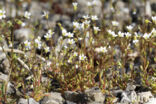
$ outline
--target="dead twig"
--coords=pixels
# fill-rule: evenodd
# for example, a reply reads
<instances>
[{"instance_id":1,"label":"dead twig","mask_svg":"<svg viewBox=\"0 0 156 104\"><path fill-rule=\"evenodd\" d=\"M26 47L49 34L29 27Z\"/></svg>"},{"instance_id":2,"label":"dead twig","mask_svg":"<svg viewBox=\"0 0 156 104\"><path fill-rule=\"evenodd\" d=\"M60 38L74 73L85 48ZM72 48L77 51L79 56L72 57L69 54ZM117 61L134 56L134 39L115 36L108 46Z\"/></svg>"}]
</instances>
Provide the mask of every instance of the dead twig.
<instances>
[{"instance_id":1,"label":"dead twig","mask_svg":"<svg viewBox=\"0 0 156 104\"><path fill-rule=\"evenodd\" d=\"M3 50L0 46L0 51L9 52L18 53L16 54L21 54L25 55L26 53L20 50L16 49L3 48ZM45 62L47 60L39 55L36 55L37 57L38 58Z\"/></svg>"}]
</instances>

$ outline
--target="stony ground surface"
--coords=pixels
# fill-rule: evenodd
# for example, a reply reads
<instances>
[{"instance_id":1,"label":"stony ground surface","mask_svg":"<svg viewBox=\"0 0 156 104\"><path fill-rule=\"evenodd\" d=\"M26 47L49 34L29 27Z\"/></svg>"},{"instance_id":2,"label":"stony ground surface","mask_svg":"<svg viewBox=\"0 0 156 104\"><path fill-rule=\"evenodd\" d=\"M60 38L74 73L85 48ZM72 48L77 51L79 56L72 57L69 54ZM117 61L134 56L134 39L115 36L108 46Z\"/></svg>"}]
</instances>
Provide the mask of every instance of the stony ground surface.
<instances>
[{"instance_id":1,"label":"stony ground surface","mask_svg":"<svg viewBox=\"0 0 156 104\"><path fill-rule=\"evenodd\" d=\"M10 64L9 60L6 55L1 48L0 53L0 86L4 82L8 82L7 87L7 95L17 96L17 104L105 104L106 100L112 97L110 95L114 96L112 103L116 104L156 104L156 94L153 94L149 89L145 88L137 83L138 84L132 83L128 84L125 90L122 90L118 88L114 88L110 93L112 94L106 94L108 93L103 94L99 87L95 87L88 89L83 92L73 91L66 91L62 93L55 91L47 92L43 98L38 101L34 100L35 99L31 97L27 98L22 97L22 90L14 88L14 83L10 80L8 81ZM54 43L57 48L55 50L56 54L59 56L58 52L62 47L59 43L60 34L57 28L56 23L61 22L68 30L72 29L72 21L77 18L81 17L85 14L89 14L90 10L87 7L87 2L91 0L76 0L79 5L77 13L77 16L75 16L75 12L71 9L72 7L70 0L52 0L55 2L51 4L45 0L37 0L39 1L32 0L30 4L25 1L21 6L22 9L17 10L16 4L9 0L5 0L8 2L0 1L0 5L6 10L6 15L8 18L13 18L17 15L23 15L24 11L28 9L32 15L31 22L38 20L42 25L41 30L37 34L42 37L45 32L50 27L55 28L55 33L56 33L53 37ZM156 0L149 0L149 3L146 4L141 1L143 0L132 0L131 4L128 1L130 0L111 0L116 6L115 10L120 11L114 15L116 19L120 24L117 28L123 28L123 25L130 20L137 24L140 21L139 18L144 16L145 18L147 15L147 18L152 16L152 13L156 13ZM109 26L112 17L113 9L110 4L110 0L105 0L104 7L100 1L101 0L97 0L97 5L92 8L95 12L97 16L101 19L105 18L105 24ZM14 31L15 37L14 48L18 48L19 44L27 40L31 40L31 35L34 34L30 28L26 26L22 26ZM52 9L53 13L49 15L49 20L48 26L46 20L41 17L42 11L51 11ZM41 80L45 83L52 79L43 76ZM2 43L4 47L8 48L9 46L4 39ZM101 25L100 19L98 22L99 26ZM28 21L25 21L26 25L29 24ZM30 92L28 90L27 94L28 96ZM49 59L44 62L48 63ZM0 104L4 104L1 101ZM152 66L156 65L156 63ZM7 99L10 100L12 99Z\"/></svg>"}]
</instances>

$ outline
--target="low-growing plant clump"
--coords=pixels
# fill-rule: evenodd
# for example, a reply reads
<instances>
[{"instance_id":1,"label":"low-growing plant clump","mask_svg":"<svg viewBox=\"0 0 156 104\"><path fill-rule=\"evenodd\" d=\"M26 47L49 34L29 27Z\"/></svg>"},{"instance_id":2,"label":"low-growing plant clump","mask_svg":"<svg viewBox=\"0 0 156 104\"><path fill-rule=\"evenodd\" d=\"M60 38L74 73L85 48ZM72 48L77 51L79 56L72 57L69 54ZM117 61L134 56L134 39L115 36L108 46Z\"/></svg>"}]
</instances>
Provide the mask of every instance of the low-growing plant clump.
<instances>
[{"instance_id":1,"label":"low-growing plant clump","mask_svg":"<svg viewBox=\"0 0 156 104\"><path fill-rule=\"evenodd\" d=\"M19 98L32 98L39 103L45 96L48 96L47 92L58 92L63 94L67 91L78 92L84 93L89 89L96 87L100 89L102 93L108 96L103 103L110 104L115 103L114 100L116 96L112 94L112 91L118 89L125 91L130 83L143 90L151 91L153 95L156 95L156 29L155 31L156 23L156 17L154 11L150 17L147 11L147 16L140 16L136 22L130 19L121 23L116 17L118 6L117 8L117 3L110 2L112 14L112 17L106 20L107 14L96 15L96 10L94 13L94 6L98 5L99 2L105 4L106 0L90 0L90 2L86 2L89 10L88 14L79 15L79 10L79 2L72 1L67 3L68 6L72 12L66 15L71 16L72 23L67 26L64 23L65 20L56 22L55 24L51 23L51 16L56 13L64 15L62 11L54 1L40 0L35 2L40 2L52 4L52 8L49 10L43 10L39 18L41 19L33 19L32 13L28 10L23 11L22 13L17 13L22 9L21 5L25 3L30 7L32 0L13 0L12 3L16 5L16 17L6 16L6 10L2 8L0 10L0 73L5 76L0 77L0 104L15 104ZM138 11L132 9L134 14ZM12 88L10 92L10 84Z\"/></svg>"}]
</instances>

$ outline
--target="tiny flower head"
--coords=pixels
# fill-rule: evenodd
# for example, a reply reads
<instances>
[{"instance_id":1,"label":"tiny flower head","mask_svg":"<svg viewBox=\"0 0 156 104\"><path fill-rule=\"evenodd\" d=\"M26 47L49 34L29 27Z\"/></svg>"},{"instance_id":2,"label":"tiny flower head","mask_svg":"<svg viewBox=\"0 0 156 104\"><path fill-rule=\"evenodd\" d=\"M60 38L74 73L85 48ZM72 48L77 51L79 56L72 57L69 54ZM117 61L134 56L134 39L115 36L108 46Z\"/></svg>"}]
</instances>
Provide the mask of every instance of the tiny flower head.
<instances>
[{"instance_id":1,"label":"tiny flower head","mask_svg":"<svg viewBox=\"0 0 156 104\"><path fill-rule=\"evenodd\" d=\"M73 27L77 29L81 28L80 27L80 24L77 22L73 22Z\"/></svg>"},{"instance_id":2,"label":"tiny flower head","mask_svg":"<svg viewBox=\"0 0 156 104\"><path fill-rule=\"evenodd\" d=\"M78 3L76 2L71 3L73 4L74 10L75 12L77 9L77 7Z\"/></svg>"},{"instance_id":3,"label":"tiny flower head","mask_svg":"<svg viewBox=\"0 0 156 104\"><path fill-rule=\"evenodd\" d=\"M125 27L130 31L133 29L133 26L131 25Z\"/></svg>"},{"instance_id":4,"label":"tiny flower head","mask_svg":"<svg viewBox=\"0 0 156 104\"><path fill-rule=\"evenodd\" d=\"M86 20L83 22L84 24L89 26L91 21L87 20Z\"/></svg>"},{"instance_id":5,"label":"tiny flower head","mask_svg":"<svg viewBox=\"0 0 156 104\"><path fill-rule=\"evenodd\" d=\"M48 40L51 38L54 33L54 31L53 33L51 29L47 31L49 32L46 33L46 35L44 35L44 39L45 38Z\"/></svg>"},{"instance_id":6,"label":"tiny flower head","mask_svg":"<svg viewBox=\"0 0 156 104\"><path fill-rule=\"evenodd\" d=\"M139 42L139 40L135 39L136 40L133 40L134 45L135 44Z\"/></svg>"},{"instance_id":7,"label":"tiny flower head","mask_svg":"<svg viewBox=\"0 0 156 104\"><path fill-rule=\"evenodd\" d=\"M63 36L67 36L67 30L66 29L62 29L62 34Z\"/></svg>"},{"instance_id":8,"label":"tiny flower head","mask_svg":"<svg viewBox=\"0 0 156 104\"><path fill-rule=\"evenodd\" d=\"M86 60L87 57L83 54L82 54L80 55L79 56L79 60L82 61Z\"/></svg>"},{"instance_id":9,"label":"tiny flower head","mask_svg":"<svg viewBox=\"0 0 156 104\"><path fill-rule=\"evenodd\" d=\"M92 15L94 16L91 16L91 18L93 21L98 20L98 17L96 15Z\"/></svg>"},{"instance_id":10,"label":"tiny flower head","mask_svg":"<svg viewBox=\"0 0 156 104\"><path fill-rule=\"evenodd\" d=\"M151 20L156 21L156 16L155 16L151 18L153 19Z\"/></svg>"},{"instance_id":11,"label":"tiny flower head","mask_svg":"<svg viewBox=\"0 0 156 104\"><path fill-rule=\"evenodd\" d=\"M66 44L64 47L66 50L68 48Z\"/></svg>"},{"instance_id":12,"label":"tiny flower head","mask_svg":"<svg viewBox=\"0 0 156 104\"><path fill-rule=\"evenodd\" d=\"M89 7L93 6L93 3L91 2L87 2L87 6Z\"/></svg>"},{"instance_id":13,"label":"tiny flower head","mask_svg":"<svg viewBox=\"0 0 156 104\"><path fill-rule=\"evenodd\" d=\"M116 21L112 21L112 25L114 26L118 26L119 24L120 23Z\"/></svg>"},{"instance_id":14,"label":"tiny flower head","mask_svg":"<svg viewBox=\"0 0 156 104\"><path fill-rule=\"evenodd\" d=\"M143 36L143 38L148 39L151 35L151 33L145 33Z\"/></svg>"},{"instance_id":15,"label":"tiny flower head","mask_svg":"<svg viewBox=\"0 0 156 104\"><path fill-rule=\"evenodd\" d=\"M42 17L46 17L44 18L48 19L48 12L44 11L43 12L43 13Z\"/></svg>"},{"instance_id":16,"label":"tiny flower head","mask_svg":"<svg viewBox=\"0 0 156 104\"><path fill-rule=\"evenodd\" d=\"M95 35L96 34L100 31L99 27L94 26L93 28L94 30Z\"/></svg>"},{"instance_id":17,"label":"tiny flower head","mask_svg":"<svg viewBox=\"0 0 156 104\"><path fill-rule=\"evenodd\" d=\"M66 36L70 38L72 38L74 34L70 32L68 32Z\"/></svg>"},{"instance_id":18,"label":"tiny flower head","mask_svg":"<svg viewBox=\"0 0 156 104\"><path fill-rule=\"evenodd\" d=\"M84 30L85 28L85 24L83 23L80 24L80 29Z\"/></svg>"},{"instance_id":19,"label":"tiny flower head","mask_svg":"<svg viewBox=\"0 0 156 104\"><path fill-rule=\"evenodd\" d=\"M128 32L126 32L125 35L127 38L132 36L132 34Z\"/></svg>"},{"instance_id":20,"label":"tiny flower head","mask_svg":"<svg viewBox=\"0 0 156 104\"><path fill-rule=\"evenodd\" d=\"M37 48L40 49L42 45L41 39L42 38L38 36L35 40L35 45L37 45Z\"/></svg>"},{"instance_id":21,"label":"tiny flower head","mask_svg":"<svg viewBox=\"0 0 156 104\"><path fill-rule=\"evenodd\" d=\"M25 21L24 23L23 21L21 24L22 27L25 27L26 25Z\"/></svg>"},{"instance_id":22,"label":"tiny flower head","mask_svg":"<svg viewBox=\"0 0 156 104\"><path fill-rule=\"evenodd\" d=\"M69 43L71 45L75 43L76 42L72 39L68 39L67 43L68 41L68 45Z\"/></svg>"},{"instance_id":23,"label":"tiny flower head","mask_svg":"<svg viewBox=\"0 0 156 104\"><path fill-rule=\"evenodd\" d=\"M92 3L92 5L99 5L97 4L101 1L99 0L93 0Z\"/></svg>"},{"instance_id":24,"label":"tiny flower head","mask_svg":"<svg viewBox=\"0 0 156 104\"><path fill-rule=\"evenodd\" d=\"M151 32L152 36L152 37L156 37L156 31L154 27Z\"/></svg>"},{"instance_id":25,"label":"tiny flower head","mask_svg":"<svg viewBox=\"0 0 156 104\"><path fill-rule=\"evenodd\" d=\"M46 46L45 51L47 54L50 50L50 48L48 47L47 48Z\"/></svg>"},{"instance_id":26,"label":"tiny flower head","mask_svg":"<svg viewBox=\"0 0 156 104\"><path fill-rule=\"evenodd\" d=\"M27 11L25 11L24 16L25 18L30 19L31 13Z\"/></svg>"},{"instance_id":27,"label":"tiny flower head","mask_svg":"<svg viewBox=\"0 0 156 104\"><path fill-rule=\"evenodd\" d=\"M108 30L108 33L114 37L118 37L117 36L114 31L110 30Z\"/></svg>"},{"instance_id":28,"label":"tiny flower head","mask_svg":"<svg viewBox=\"0 0 156 104\"><path fill-rule=\"evenodd\" d=\"M153 22L156 23L156 16L153 16L152 19Z\"/></svg>"},{"instance_id":29,"label":"tiny flower head","mask_svg":"<svg viewBox=\"0 0 156 104\"><path fill-rule=\"evenodd\" d=\"M48 61L47 64L47 66L50 66L52 64L51 61Z\"/></svg>"},{"instance_id":30,"label":"tiny flower head","mask_svg":"<svg viewBox=\"0 0 156 104\"><path fill-rule=\"evenodd\" d=\"M4 10L0 10L0 19L6 18L5 11Z\"/></svg>"},{"instance_id":31,"label":"tiny flower head","mask_svg":"<svg viewBox=\"0 0 156 104\"><path fill-rule=\"evenodd\" d=\"M106 53L108 51L106 47L98 47L100 48L95 48L95 51L99 53Z\"/></svg>"},{"instance_id":32,"label":"tiny flower head","mask_svg":"<svg viewBox=\"0 0 156 104\"><path fill-rule=\"evenodd\" d=\"M87 15L84 15L83 18L87 20L87 19L91 18Z\"/></svg>"},{"instance_id":33,"label":"tiny flower head","mask_svg":"<svg viewBox=\"0 0 156 104\"><path fill-rule=\"evenodd\" d=\"M79 66L76 64L75 67L77 70Z\"/></svg>"},{"instance_id":34,"label":"tiny flower head","mask_svg":"<svg viewBox=\"0 0 156 104\"><path fill-rule=\"evenodd\" d=\"M31 41L30 43L27 39L24 43L26 50L32 49L31 48Z\"/></svg>"},{"instance_id":35,"label":"tiny flower head","mask_svg":"<svg viewBox=\"0 0 156 104\"><path fill-rule=\"evenodd\" d=\"M75 52L73 54L74 57L78 56L78 54L79 53Z\"/></svg>"},{"instance_id":36,"label":"tiny flower head","mask_svg":"<svg viewBox=\"0 0 156 104\"><path fill-rule=\"evenodd\" d=\"M120 31L118 33L119 38L120 37L124 37L124 33Z\"/></svg>"}]
</instances>

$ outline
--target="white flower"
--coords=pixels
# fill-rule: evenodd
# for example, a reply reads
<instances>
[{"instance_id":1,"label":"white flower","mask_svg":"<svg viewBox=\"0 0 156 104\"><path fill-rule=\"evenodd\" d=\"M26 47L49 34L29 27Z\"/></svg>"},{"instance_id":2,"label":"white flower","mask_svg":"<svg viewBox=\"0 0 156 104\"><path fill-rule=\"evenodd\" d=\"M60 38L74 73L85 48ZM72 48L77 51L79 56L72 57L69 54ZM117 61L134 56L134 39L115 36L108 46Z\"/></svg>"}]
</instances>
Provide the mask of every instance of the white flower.
<instances>
[{"instance_id":1,"label":"white flower","mask_svg":"<svg viewBox=\"0 0 156 104\"><path fill-rule=\"evenodd\" d=\"M41 39L42 38L38 36L36 40L35 38L35 42L36 44L38 49L40 49L42 45Z\"/></svg>"},{"instance_id":2,"label":"white flower","mask_svg":"<svg viewBox=\"0 0 156 104\"><path fill-rule=\"evenodd\" d=\"M114 31L110 30L108 30L108 33L114 37L118 37L117 36Z\"/></svg>"},{"instance_id":3,"label":"white flower","mask_svg":"<svg viewBox=\"0 0 156 104\"><path fill-rule=\"evenodd\" d=\"M145 33L143 36L143 38L148 39L151 35L151 33Z\"/></svg>"},{"instance_id":4,"label":"white flower","mask_svg":"<svg viewBox=\"0 0 156 104\"><path fill-rule=\"evenodd\" d=\"M67 49L68 48L65 44L64 48Z\"/></svg>"},{"instance_id":5,"label":"white flower","mask_svg":"<svg viewBox=\"0 0 156 104\"><path fill-rule=\"evenodd\" d=\"M92 2L87 2L87 5L88 7L93 6Z\"/></svg>"},{"instance_id":6,"label":"white flower","mask_svg":"<svg viewBox=\"0 0 156 104\"><path fill-rule=\"evenodd\" d=\"M74 57L78 56L78 54L79 53L75 52L73 54Z\"/></svg>"},{"instance_id":7,"label":"white flower","mask_svg":"<svg viewBox=\"0 0 156 104\"><path fill-rule=\"evenodd\" d=\"M110 8L113 13L115 10L113 6Z\"/></svg>"},{"instance_id":8,"label":"white flower","mask_svg":"<svg viewBox=\"0 0 156 104\"><path fill-rule=\"evenodd\" d=\"M87 57L83 54L80 54L82 55L79 55L79 59L80 61L84 61Z\"/></svg>"},{"instance_id":9,"label":"white flower","mask_svg":"<svg viewBox=\"0 0 156 104\"><path fill-rule=\"evenodd\" d=\"M130 31L133 29L133 26L131 25L125 27Z\"/></svg>"},{"instance_id":10,"label":"white flower","mask_svg":"<svg viewBox=\"0 0 156 104\"><path fill-rule=\"evenodd\" d=\"M43 11L43 13L42 17L46 17L44 18L48 19L48 14L50 14L46 11Z\"/></svg>"},{"instance_id":11,"label":"white flower","mask_svg":"<svg viewBox=\"0 0 156 104\"><path fill-rule=\"evenodd\" d=\"M152 36L152 37L156 37L156 31L154 27L151 32Z\"/></svg>"},{"instance_id":12,"label":"white flower","mask_svg":"<svg viewBox=\"0 0 156 104\"><path fill-rule=\"evenodd\" d=\"M7 13L3 10L0 10L0 19L6 18L6 17L5 13Z\"/></svg>"},{"instance_id":13,"label":"white flower","mask_svg":"<svg viewBox=\"0 0 156 104\"><path fill-rule=\"evenodd\" d=\"M93 29L94 29L94 33L96 34L98 34L96 33L100 31L99 27L94 26Z\"/></svg>"},{"instance_id":14,"label":"white flower","mask_svg":"<svg viewBox=\"0 0 156 104\"><path fill-rule=\"evenodd\" d=\"M133 11L133 15L136 15L136 11Z\"/></svg>"},{"instance_id":15,"label":"white flower","mask_svg":"<svg viewBox=\"0 0 156 104\"><path fill-rule=\"evenodd\" d=\"M98 4L100 0L93 0L92 3L92 5L98 5Z\"/></svg>"},{"instance_id":16,"label":"white flower","mask_svg":"<svg viewBox=\"0 0 156 104\"><path fill-rule=\"evenodd\" d=\"M127 33L126 31L125 36L128 37L129 37L133 35L128 32Z\"/></svg>"},{"instance_id":17,"label":"white flower","mask_svg":"<svg viewBox=\"0 0 156 104\"><path fill-rule=\"evenodd\" d=\"M120 37L124 37L124 33L120 31L118 33L119 38Z\"/></svg>"},{"instance_id":18,"label":"white flower","mask_svg":"<svg viewBox=\"0 0 156 104\"><path fill-rule=\"evenodd\" d=\"M40 43L41 41L41 37L39 36L35 39L35 43Z\"/></svg>"},{"instance_id":19,"label":"white flower","mask_svg":"<svg viewBox=\"0 0 156 104\"><path fill-rule=\"evenodd\" d=\"M68 41L68 45L69 43L70 45L75 43L76 42L72 39L68 39L67 43Z\"/></svg>"},{"instance_id":20,"label":"white flower","mask_svg":"<svg viewBox=\"0 0 156 104\"><path fill-rule=\"evenodd\" d=\"M93 21L98 20L98 17L96 15L92 15L94 16L91 16L91 18Z\"/></svg>"},{"instance_id":21,"label":"white flower","mask_svg":"<svg viewBox=\"0 0 156 104\"><path fill-rule=\"evenodd\" d=\"M27 11L24 13L24 17L28 19L30 19L31 13Z\"/></svg>"},{"instance_id":22,"label":"white flower","mask_svg":"<svg viewBox=\"0 0 156 104\"><path fill-rule=\"evenodd\" d=\"M49 31L45 34L47 35L44 35L44 38L48 39L47 40L52 37L52 34L55 33L51 31L53 30L47 30Z\"/></svg>"},{"instance_id":23,"label":"white flower","mask_svg":"<svg viewBox=\"0 0 156 104\"><path fill-rule=\"evenodd\" d=\"M112 21L112 25L114 26L118 26L119 24L120 23L116 21Z\"/></svg>"},{"instance_id":24,"label":"white flower","mask_svg":"<svg viewBox=\"0 0 156 104\"><path fill-rule=\"evenodd\" d=\"M77 29L80 29L80 24L77 22L73 22L73 27Z\"/></svg>"},{"instance_id":25,"label":"white flower","mask_svg":"<svg viewBox=\"0 0 156 104\"><path fill-rule=\"evenodd\" d=\"M9 45L9 47L12 47L13 46L11 42Z\"/></svg>"},{"instance_id":26,"label":"white flower","mask_svg":"<svg viewBox=\"0 0 156 104\"><path fill-rule=\"evenodd\" d=\"M71 3L74 5L72 6L77 6L79 4L76 2Z\"/></svg>"},{"instance_id":27,"label":"white flower","mask_svg":"<svg viewBox=\"0 0 156 104\"><path fill-rule=\"evenodd\" d=\"M77 10L77 7L78 3L76 2L74 2L72 3L75 11Z\"/></svg>"},{"instance_id":28,"label":"white flower","mask_svg":"<svg viewBox=\"0 0 156 104\"><path fill-rule=\"evenodd\" d=\"M100 31L99 27L93 26L95 27L93 27L95 31Z\"/></svg>"},{"instance_id":29,"label":"white flower","mask_svg":"<svg viewBox=\"0 0 156 104\"><path fill-rule=\"evenodd\" d=\"M84 24L89 26L91 21L87 20L86 20L83 22Z\"/></svg>"},{"instance_id":30,"label":"white flower","mask_svg":"<svg viewBox=\"0 0 156 104\"><path fill-rule=\"evenodd\" d=\"M79 37L78 40L80 41L84 38Z\"/></svg>"},{"instance_id":31,"label":"white flower","mask_svg":"<svg viewBox=\"0 0 156 104\"><path fill-rule=\"evenodd\" d=\"M108 48L111 49L111 46L109 44Z\"/></svg>"},{"instance_id":32,"label":"white flower","mask_svg":"<svg viewBox=\"0 0 156 104\"><path fill-rule=\"evenodd\" d=\"M70 59L69 58L67 62L69 63L72 63L72 60Z\"/></svg>"},{"instance_id":33,"label":"white flower","mask_svg":"<svg viewBox=\"0 0 156 104\"><path fill-rule=\"evenodd\" d=\"M153 17L152 15L152 20L156 22L156 16Z\"/></svg>"},{"instance_id":34,"label":"white flower","mask_svg":"<svg viewBox=\"0 0 156 104\"><path fill-rule=\"evenodd\" d=\"M48 61L47 64L47 66L50 66L51 65L51 61Z\"/></svg>"},{"instance_id":35,"label":"white flower","mask_svg":"<svg viewBox=\"0 0 156 104\"><path fill-rule=\"evenodd\" d=\"M30 43L27 39L24 43L26 50L32 49L31 48L31 41Z\"/></svg>"},{"instance_id":36,"label":"white flower","mask_svg":"<svg viewBox=\"0 0 156 104\"><path fill-rule=\"evenodd\" d=\"M87 15L84 15L83 18L87 20L87 19L91 18Z\"/></svg>"},{"instance_id":37,"label":"white flower","mask_svg":"<svg viewBox=\"0 0 156 104\"><path fill-rule=\"evenodd\" d=\"M43 36L47 39L51 38L51 34L45 33L47 34Z\"/></svg>"},{"instance_id":38,"label":"white flower","mask_svg":"<svg viewBox=\"0 0 156 104\"><path fill-rule=\"evenodd\" d=\"M51 36L54 32L50 29L48 30L48 34L51 34Z\"/></svg>"},{"instance_id":39,"label":"white flower","mask_svg":"<svg viewBox=\"0 0 156 104\"><path fill-rule=\"evenodd\" d=\"M48 47L46 47L45 50L46 53L50 51L50 48Z\"/></svg>"},{"instance_id":40,"label":"white flower","mask_svg":"<svg viewBox=\"0 0 156 104\"><path fill-rule=\"evenodd\" d=\"M133 40L134 45L135 44L139 42L139 40L135 39L136 40Z\"/></svg>"},{"instance_id":41,"label":"white flower","mask_svg":"<svg viewBox=\"0 0 156 104\"><path fill-rule=\"evenodd\" d=\"M95 48L95 51L99 53L106 53L108 51L106 47L98 47L100 48Z\"/></svg>"},{"instance_id":42,"label":"white flower","mask_svg":"<svg viewBox=\"0 0 156 104\"><path fill-rule=\"evenodd\" d=\"M77 70L79 66L76 64L75 67Z\"/></svg>"},{"instance_id":43,"label":"white flower","mask_svg":"<svg viewBox=\"0 0 156 104\"><path fill-rule=\"evenodd\" d=\"M84 23L81 23L80 26L80 27L83 31L85 28Z\"/></svg>"},{"instance_id":44,"label":"white flower","mask_svg":"<svg viewBox=\"0 0 156 104\"><path fill-rule=\"evenodd\" d=\"M68 32L66 36L70 38L72 38L74 34L70 32Z\"/></svg>"},{"instance_id":45,"label":"white flower","mask_svg":"<svg viewBox=\"0 0 156 104\"><path fill-rule=\"evenodd\" d=\"M86 36L86 38L89 38L90 37L89 33L90 35L89 31L87 31Z\"/></svg>"},{"instance_id":46,"label":"white flower","mask_svg":"<svg viewBox=\"0 0 156 104\"><path fill-rule=\"evenodd\" d=\"M21 24L22 27L26 26L26 24L27 23L23 22Z\"/></svg>"},{"instance_id":47,"label":"white flower","mask_svg":"<svg viewBox=\"0 0 156 104\"><path fill-rule=\"evenodd\" d=\"M62 29L62 34L63 36L67 36L67 30L66 29Z\"/></svg>"},{"instance_id":48,"label":"white flower","mask_svg":"<svg viewBox=\"0 0 156 104\"><path fill-rule=\"evenodd\" d=\"M85 26L84 27L84 23L73 22L73 27L79 30L81 29L84 30ZM89 21L85 22L87 25L88 22Z\"/></svg>"}]
</instances>

